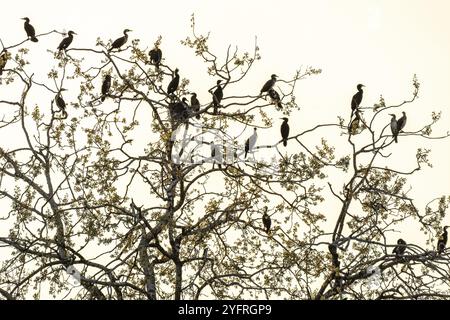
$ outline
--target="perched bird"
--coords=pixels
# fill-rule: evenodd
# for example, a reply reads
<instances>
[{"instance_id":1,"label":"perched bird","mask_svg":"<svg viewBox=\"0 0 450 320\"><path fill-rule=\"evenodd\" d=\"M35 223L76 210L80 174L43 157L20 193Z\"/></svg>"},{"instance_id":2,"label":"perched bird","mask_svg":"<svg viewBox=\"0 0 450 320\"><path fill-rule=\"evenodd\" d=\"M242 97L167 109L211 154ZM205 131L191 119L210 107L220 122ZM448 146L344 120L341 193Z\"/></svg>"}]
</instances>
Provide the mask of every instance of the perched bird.
<instances>
[{"instance_id":1,"label":"perched bird","mask_svg":"<svg viewBox=\"0 0 450 320\"><path fill-rule=\"evenodd\" d=\"M278 92L272 88L268 90L268 94L272 101L272 103L276 104L278 109L280 110L282 109L282 105L280 96Z\"/></svg>"},{"instance_id":2,"label":"perched bird","mask_svg":"<svg viewBox=\"0 0 450 320\"><path fill-rule=\"evenodd\" d=\"M397 123L397 127L399 132L405 127L406 123L407 117L405 112L402 112L403 116L402 117L398 119Z\"/></svg>"},{"instance_id":3,"label":"perched bird","mask_svg":"<svg viewBox=\"0 0 450 320\"><path fill-rule=\"evenodd\" d=\"M170 112L172 118L176 120L181 121L185 120L187 117L187 112L188 112L186 103L184 102L188 100L184 100L184 101L169 104Z\"/></svg>"},{"instance_id":4,"label":"perched bird","mask_svg":"<svg viewBox=\"0 0 450 320\"><path fill-rule=\"evenodd\" d=\"M73 35L76 34L74 31L69 31L68 34L68 36L62 40L57 49L60 51L62 50L66 50L72 42L73 40Z\"/></svg>"},{"instance_id":5,"label":"perched bird","mask_svg":"<svg viewBox=\"0 0 450 320\"><path fill-rule=\"evenodd\" d=\"M175 75L172 79L168 86L167 91L167 92L169 95L175 92L178 88L180 78L178 73L179 71L177 67L174 72L175 74Z\"/></svg>"},{"instance_id":6,"label":"perched bird","mask_svg":"<svg viewBox=\"0 0 450 320\"><path fill-rule=\"evenodd\" d=\"M150 50L149 54L150 58L150 62L155 65L158 70L159 66L159 65L162 59L162 52L160 48L156 47L154 49Z\"/></svg>"},{"instance_id":7,"label":"perched bird","mask_svg":"<svg viewBox=\"0 0 450 320\"><path fill-rule=\"evenodd\" d=\"M254 133L246 140L245 145L245 158L247 158L247 155L249 151L252 151L256 143L257 137L257 130L258 129L254 128Z\"/></svg>"},{"instance_id":8,"label":"perched bird","mask_svg":"<svg viewBox=\"0 0 450 320\"><path fill-rule=\"evenodd\" d=\"M104 79L101 90L102 94L101 101L104 102L109 91L111 86L111 75L107 74Z\"/></svg>"},{"instance_id":9,"label":"perched bird","mask_svg":"<svg viewBox=\"0 0 450 320\"><path fill-rule=\"evenodd\" d=\"M405 241L401 238L397 240L397 246L394 247L393 252L396 256L397 257L399 257L403 255L406 250L407 245Z\"/></svg>"},{"instance_id":10,"label":"perched bird","mask_svg":"<svg viewBox=\"0 0 450 320\"><path fill-rule=\"evenodd\" d=\"M352 97L351 106L352 111L355 111L358 107L359 109L360 104L362 101L363 96L363 92L362 88L365 86L361 84L358 84L357 87L358 92Z\"/></svg>"},{"instance_id":11,"label":"perched bird","mask_svg":"<svg viewBox=\"0 0 450 320\"><path fill-rule=\"evenodd\" d=\"M448 238L448 234L447 230L448 226L445 226L444 229L444 231L438 239L437 248L438 253L441 254L444 252L447 242Z\"/></svg>"},{"instance_id":12,"label":"perched bird","mask_svg":"<svg viewBox=\"0 0 450 320\"><path fill-rule=\"evenodd\" d=\"M113 42L111 46L108 50L108 52L112 51L114 49L118 49L124 45L127 42L128 38L128 32L129 32L133 31L129 29L125 29L123 32L124 34L123 36L118 38Z\"/></svg>"},{"instance_id":13,"label":"perched bird","mask_svg":"<svg viewBox=\"0 0 450 320\"><path fill-rule=\"evenodd\" d=\"M213 113L216 114L217 114L221 101L223 98L223 89L221 85L220 84L222 80L217 80L217 87L215 91L214 91L212 95L213 97L213 103L214 109Z\"/></svg>"},{"instance_id":14,"label":"perched bird","mask_svg":"<svg viewBox=\"0 0 450 320\"><path fill-rule=\"evenodd\" d=\"M218 163L219 168L222 168L221 164L223 159L222 153L220 149L220 145L217 145L212 142L211 143L211 157L213 161L213 169L216 162L217 163Z\"/></svg>"},{"instance_id":15,"label":"perched bird","mask_svg":"<svg viewBox=\"0 0 450 320\"><path fill-rule=\"evenodd\" d=\"M389 114L392 116L391 121L391 125L390 123L391 130L395 143L398 143L398 137L397 139L399 132L398 127L398 123L396 119L396 115L394 114Z\"/></svg>"},{"instance_id":16,"label":"perched bird","mask_svg":"<svg viewBox=\"0 0 450 320\"><path fill-rule=\"evenodd\" d=\"M5 48L2 53L0 55L0 75L2 75L3 71L4 67L5 69L6 64L10 57L10 54Z\"/></svg>"},{"instance_id":17,"label":"perched bird","mask_svg":"<svg viewBox=\"0 0 450 320\"><path fill-rule=\"evenodd\" d=\"M29 39L34 42L38 42L38 40L35 35L35 31L34 27L30 24L30 19L27 17L21 19L24 20L25 20L24 27L25 30L28 38Z\"/></svg>"},{"instance_id":18,"label":"perched bird","mask_svg":"<svg viewBox=\"0 0 450 320\"><path fill-rule=\"evenodd\" d=\"M280 129L282 138L283 144L286 148L287 145L288 137L289 137L289 133L290 129L288 123L288 118L284 117L280 119L284 120L283 121L283 122Z\"/></svg>"},{"instance_id":19,"label":"perched bird","mask_svg":"<svg viewBox=\"0 0 450 320\"><path fill-rule=\"evenodd\" d=\"M198 99L197 100L197 95L196 93L192 93L191 98L191 105L192 111L196 113L200 111L200 103ZM197 114L196 117L196 119L200 119L200 114Z\"/></svg>"},{"instance_id":20,"label":"perched bird","mask_svg":"<svg viewBox=\"0 0 450 320\"><path fill-rule=\"evenodd\" d=\"M350 125L348 129L350 135L355 135L359 127L360 121L360 115L357 109L355 112L355 116Z\"/></svg>"},{"instance_id":21,"label":"perched bird","mask_svg":"<svg viewBox=\"0 0 450 320\"><path fill-rule=\"evenodd\" d=\"M268 91L273 88L273 87L275 84L277 79L277 75L273 74L271 75L271 79L266 82L262 88L260 92L260 94L261 94Z\"/></svg>"},{"instance_id":22,"label":"perched bird","mask_svg":"<svg viewBox=\"0 0 450 320\"><path fill-rule=\"evenodd\" d=\"M265 210L263 215L262 217L262 221L265 228L266 233L269 234L272 222L270 217L267 213L267 207L265 207L264 210Z\"/></svg>"},{"instance_id":23,"label":"perched bird","mask_svg":"<svg viewBox=\"0 0 450 320\"><path fill-rule=\"evenodd\" d=\"M66 89L62 88L58 91L58 92L55 97L55 101L57 108L58 106L59 111L61 111L66 118L67 115L66 108L66 104L63 98L61 93L62 91L66 91Z\"/></svg>"}]
</instances>

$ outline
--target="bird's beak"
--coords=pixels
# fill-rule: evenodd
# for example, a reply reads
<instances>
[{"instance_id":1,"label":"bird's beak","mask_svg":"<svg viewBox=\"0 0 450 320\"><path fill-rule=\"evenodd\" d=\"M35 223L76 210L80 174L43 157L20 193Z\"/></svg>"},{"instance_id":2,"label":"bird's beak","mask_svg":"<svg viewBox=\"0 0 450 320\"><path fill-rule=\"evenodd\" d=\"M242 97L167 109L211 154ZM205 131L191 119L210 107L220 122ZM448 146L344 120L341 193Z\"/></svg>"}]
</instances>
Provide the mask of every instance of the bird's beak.
<instances>
[{"instance_id":1,"label":"bird's beak","mask_svg":"<svg viewBox=\"0 0 450 320\"><path fill-rule=\"evenodd\" d=\"M22 20L26 20L26 18L21 18Z\"/></svg>"}]
</instances>

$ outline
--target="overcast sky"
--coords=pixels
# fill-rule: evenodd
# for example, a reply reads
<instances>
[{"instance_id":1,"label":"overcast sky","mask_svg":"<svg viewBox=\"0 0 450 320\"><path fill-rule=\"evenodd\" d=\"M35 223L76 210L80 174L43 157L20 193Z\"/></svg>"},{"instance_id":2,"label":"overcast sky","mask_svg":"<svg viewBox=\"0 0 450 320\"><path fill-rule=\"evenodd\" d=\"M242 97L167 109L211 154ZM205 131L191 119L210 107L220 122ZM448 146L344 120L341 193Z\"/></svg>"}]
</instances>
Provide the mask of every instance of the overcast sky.
<instances>
[{"instance_id":1,"label":"overcast sky","mask_svg":"<svg viewBox=\"0 0 450 320\"><path fill-rule=\"evenodd\" d=\"M124 28L133 29L132 38L139 38L150 47L159 35L163 36L164 55L168 64L179 66L183 76L209 88L211 83L200 83L205 71L197 61L192 52L182 47L179 42L189 34L190 15L195 12L198 32L211 32L211 49L220 54L229 44L236 45L243 50L252 50L255 35L263 58L248 77L258 88L273 72L287 79L298 67L309 65L323 69L323 74L301 82L295 94L302 109L291 121L292 132L311 127L311 123L335 121L338 115L347 116L351 98L358 82L367 85L362 106L372 106L382 93L388 104L396 104L410 97L412 76L416 73L422 84L420 98L414 105L405 110L408 114L407 130L417 130L432 111L443 110L443 119L435 134L447 132L450 122L450 60L449 23L450 2L446 0L393 0L241 1L186 0L182 1L86 1L60 1L41 0L37 1L9 1L0 21L0 37L6 45L18 42L24 38L23 22L20 18L28 15L38 34L52 30L74 30L78 33L73 43L74 47L93 46L98 36L106 40L120 36ZM409 157L413 162L416 147L432 147L433 169L424 170L411 180L415 194L423 205L431 197L450 192L450 140L434 142L409 138L401 144L402 151L395 154L392 159L394 166L401 167L404 159ZM44 44L57 46L62 37L53 34Z\"/></svg>"}]
</instances>

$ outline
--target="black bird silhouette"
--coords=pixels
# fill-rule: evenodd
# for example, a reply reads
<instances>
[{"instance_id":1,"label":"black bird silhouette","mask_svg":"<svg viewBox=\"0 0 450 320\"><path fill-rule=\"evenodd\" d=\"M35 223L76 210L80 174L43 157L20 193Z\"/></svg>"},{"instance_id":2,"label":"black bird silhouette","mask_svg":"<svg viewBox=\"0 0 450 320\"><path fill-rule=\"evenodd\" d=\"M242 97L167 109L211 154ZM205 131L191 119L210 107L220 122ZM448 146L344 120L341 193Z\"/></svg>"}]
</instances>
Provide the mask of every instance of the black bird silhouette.
<instances>
[{"instance_id":1,"label":"black bird silhouette","mask_svg":"<svg viewBox=\"0 0 450 320\"><path fill-rule=\"evenodd\" d=\"M62 50L66 50L72 42L73 40L73 35L76 34L74 31L69 31L68 34L68 36L61 41L57 49L60 51Z\"/></svg>"},{"instance_id":2,"label":"black bird silhouette","mask_svg":"<svg viewBox=\"0 0 450 320\"><path fill-rule=\"evenodd\" d=\"M394 247L393 252L396 256L397 257L399 257L403 255L406 250L407 245L405 241L401 238L397 240L397 246Z\"/></svg>"},{"instance_id":3,"label":"black bird silhouette","mask_svg":"<svg viewBox=\"0 0 450 320\"><path fill-rule=\"evenodd\" d=\"M282 108L282 105L280 96L278 92L272 88L268 90L268 94L272 101L272 103L276 104L279 110L283 109Z\"/></svg>"},{"instance_id":4,"label":"black bird silhouette","mask_svg":"<svg viewBox=\"0 0 450 320\"><path fill-rule=\"evenodd\" d=\"M150 58L150 62L155 65L158 70L160 63L162 59L162 52L160 48L156 47L154 49L150 50L149 54Z\"/></svg>"},{"instance_id":5,"label":"black bird silhouette","mask_svg":"<svg viewBox=\"0 0 450 320\"><path fill-rule=\"evenodd\" d=\"M118 49L124 45L127 42L128 38L128 32L129 32L133 31L129 29L125 29L123 32L124 34L123 36L118 38L113 42L111 46L108 50L108 52L112 51L114 49Z\"/></svg>"},{"instance_id":6,"label":"black bird silhouette","mask_svg":"<svg viewBox=\"0 0 450 320\"><path fill-rule=\"evenodd\" d=\"M390 114L392 118L391 117L391 121L390 126L391 130L395 143L398 143L398 136L399 132L398 121L396 119L396 115L394 114Z\"/></svg>"},{"instance_id":7,"label":"black bird silhouette","mask_svg":"<svg viewBox=\"0 0 450 320\"><path fill-rule=\"evenodd\" d=\"M328 245L328 249L332 256L332 263L335 268L338 268L340 264L339 260L339 256L337 252L337 245L333 243L332 243Z\"/></svg>"},{"instance_id":8,"label":"black bird silhouette","mask_svg":"<svg viewBox=\"0 0 450 320\"><path fill-rule=\"evenodd\" d=\"M262 218L262 221L265 228L266 233L269 234L272 222L270 217L267 213L267 206L266 208L265 206L264 211Z\"/></svg>"},{"instance_id":9,"label":"black bird silhouette","mask_svg":"<svg viewBox=\"0 0 450 320\"><path fill-rule=\"evenodd\" d=\"M261 94L268 91L273 88L273 87L275 84L277 79L277 75L276 74L272 74L271 77L271 79L266 82L262 88L260 92L260 94Z\"/></svg>"},{"instance_id":10,"label":"black bird silhouette","mask_svg":"<svg viewBox=\"0 0 450 320\"><path fill-rule=\"evenodd\" d=\"M197 95L196 93L192 93L191 98L191 105L192 111L196 113L200 111L200 103L198 99L197 100ZM200 114L197 114L196 117L196 119L200 119Z\"/></svg>"},{"instance_id":11,"label":"black bird silhouette","mask_svg":"<svg viewBox=\"0 0 450 320\"><path fill-rule=\"evenodd\" d=\"M28 38L32 41L34 42L38 42L38 40L35 35L35 31L34 27L30 24L30 19L27 17L21 19L24 20L25 20L24 27L25 30Z\"/></svg>"},{"instance_id":12,"label":"black bird silhouette","mask_svg":"<svg viewBox=\"0 0 450 320\"><path fill-rule=\"evenodd\" d=\"M67 117L66 106L66 104L62 96L62 91L66 91L66 89L62 88L58 91L58 92L55 97L55 101L56 105L61 112L62 112L64 117Z\"/></svg>"},{"instance_id":13,"label":"black bird silhouette","mask_svg":"<svg viewBox=\"0 0 450 320\"><path fill-rule=\"evenodd\" d=\"M213 106L214 108L213 113L216 114L218 113L218 109L223 98L223 89L221 85L220 84L222 80L217 80L217 87L215 91L214 91L212 95L213 97Z\"/></svg>"},{"instance_id":14,"label":"black bird silhouette","mask_svg":"<svg viewBox=\"0 0 450 320\"><path fill-rule=\"evenodd\" d=\"M171 115L172 118L176 120L181 121L185 120L187 117L188 112L187 107L188 107L186 98L183 98L182 101L176 102L178 103L173 103L169 104L170 111Z\"/></svg>"},{"instance_id":15,"label":"black bird silhouette","mask_svg":"<svg viewBox=\"0 0 450 320\"><path fill-rule=\"evenodd\" d=\"M254 133L246 140L245 145L245 158L247 158L247 156L248 152L252 150L254 147L256 143L257 137L257 130L258 129L254 128Z\"/></svg>"},{"instance_id":16,"label":"black bird silhouette","mask_svg":"<svg viewBox=\"0 0 450 320\"><path fill-rule=\"evenodd\" d=\"M446 226L442 229L444 229L444 231L440 236L438 239L437 246L437 250L439 254L442 254L444 252L447 242L448 238L448 234L447 229L449 226Z\"/></svg>"},{"instance_id":17,"label":"black bird silhouette","mask_svg":"<svg viewBox=\"0 0 450 320\"><path fill-rule=\"evenodd\" d=\"M175 74L175 75L172 79L168 86L167 91L167 92L169 95L175 92L178 88L180 78L178 73L179 71L177 67L174 72Z\"/></svg>"},{"instance_id":18,"label":"black bird silhouette","mask_svg":"<svg viewBox=\"0 0 450 320\"><path fill-rule=\"evenodd\" d=\"M5 48L2 53L0 55L0 77L3 73L3 70L5 67L10 55L8 51Z\"/></svg>"},{"instance_id":19,"label":"black bird silhouette","mask_svg":"<svg viewBox=\"0 0 450 320\"><path fill-rule=\"evenodd\" d=\"M402 112L403 115L402 116L399 120L398 118L397 125L397 127L399 132L405 127L407 119L406 113L404 112Z\"/></svg>"},{"instance_id":20,"label":"black bird silhouette","mask_svg":"<svg viewBox=\"0 0 450 320\"><path fill-rule=\"evenodd\" d=\"M363 92L362 88L365 86L361 84L358 84L357 87L358 92L352 97L351 106L352 111L355 111L358 107L359 109L360 104L362 101L363 96Z\"/></svg>"},{"instance_id":21,"label":"black bird silhouette","mask_svg":"<svg viewBox=\"0 0 450 320\"><path fill-rule=\"evenodd\" d=\"M101 101L104 102L109 91L111 86L111 75L107 74L104 79L101 90L102 94Z\"/></svg>"},{"instance_id":22,"label":"black bird silhouette","mask_svg":"<svg viewBox=\"0 0 450 320\"><path fill-rule=\"evenodd\" d=\"M288 118L284 117L280 119L284 120L283 121L283 122L280 129L283 142L283 144L286 148L287 145L288 137L289 137L289 133L290 129L288 123Z\"/></svg>"}]
</instances>

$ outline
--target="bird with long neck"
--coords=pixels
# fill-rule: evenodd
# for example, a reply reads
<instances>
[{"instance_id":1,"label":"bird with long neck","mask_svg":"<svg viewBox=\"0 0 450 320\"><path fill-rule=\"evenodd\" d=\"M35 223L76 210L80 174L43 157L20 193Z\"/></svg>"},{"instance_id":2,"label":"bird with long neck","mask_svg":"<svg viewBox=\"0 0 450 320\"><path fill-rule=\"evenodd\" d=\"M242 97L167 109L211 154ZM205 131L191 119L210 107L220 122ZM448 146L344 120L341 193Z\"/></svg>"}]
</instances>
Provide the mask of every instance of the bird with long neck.
<instances>
[{"instance_id":1,"label":"bird with long neck","mask_svg":"<svg viewBox=\"0 0 450 320\"><path fill-rule=\"evenodd\" d=\"M251 152L254 147L256 143L257 137L257 130L258 129L254 128L254 131L252 135L246 140L245 145L245 158L247 158L248 152Z\"/></svg>"},{"instance_id":2,"label":"bird with long neck","mask_svg":"<svg viewBox=\"0 0 450 320\"><path fill-rule=\"evenodd\" d=\"M280 129L282 138L283 144L285 147L287 146L287 142L289 137L289 133L290 129L288 123L288 118L284 117L280 119L284 120L283 121L283 122Z\"/></svg>"},{"instance_id":3,"label":"bird with long neck","mask_svg":"<svg viewBox=\"0 0 450 320\"><path fill-rule=\"evenodd\" d=\"M196 93L192 93L191 98L191 108L193 112L197 113L196 116L196 119L200 119L200 114L198 114L198 113L200 110L200 103L197 97L197 95Z\"/></svg>"},{"instance_id":4,"label":"bird with long neck","mask_svg":"<svg viewBox=\"0 0 450 320\"><path fill-rule=\"evenodd\" d=\"M174 76L168 86L167 91L168 95L170 95L172 94L178 89L180 77L179 74L179 70L177 67L174 72Z\"/></svg>"},{"instance_id":5,"label":"bird with long neck","mask_svg":"<svg viewBox=\"0 0 450 320\"><path fill-rule=\"evenodd\" d=\"M390 114L392 118L391 117L391 121L390 126L391 130L395 143L398 143L398 134L399 132L398 127L398 123L396 119L396 115L394 114Z\"/></svg>"},{"instance_id":6,"label":"bird with long neck","mask_svg":"<svg viewBox=\"0 0 450 320\"><path fill-rule=\"evenodd\" d=\"M67 49L72 42L73 40L73 35L76 34L74 31L69 31L68 34L68 36L61 41L57 49L60 51L65 50Z\"/></svg>"},{"instance_id":7,"label":"bird with long neck","mask_svg":"<svg viewBox=\"0 0 450 320\"><path fill-rule=\"evenodd\" d=\"M213 108L213 113L216 114L218 113L218 109L223 98L223 89L221 85L222 80L218 79L220 80L217 80L217 86L215 90L212 94L213 98L213 104L214 110Z\"/></svg>"},{"instance_id":8,"label":"bird with long neck","mask_svg":"<svg viewBox=\"0 0 450 320\"><path fill-rule=\"evenodd\" d=\"M24 28L26 32L28 39L29 39L33 42L38 42L38 40L35 35L35 31L34 27L30 24L30 19L27 17L21 19L26 21L24 23Z\"/></svg>"},{"instance_id":9,"label":"bird with long neck","mask_svg":"<svg viewBox=\"0 0 450 320\"><path fill-rule=\"evenodd\" d=\"M67 116L66 108L66 104L62 96L62 92L67 90L61 87L55 97L55 103L59 110L60 111L62 112L64 117L66 118Z\"/></svg>"},{"instance_id":10,"label":"bird with long neck","mask_svg":"<svg viewBox=\"0 0 450 320\"><path fill-rule=\"evenodd\" d=\"M276 74L272 74L271 77L271 79L266 82L260 91L260 94L264 94L262 93L267 92L271 89L272 89L275 84L277 80L277 76Z\"/></svg>"},{"instance_id":11,"label":"bird with long neck","mask_svg":"<svg viewBox=\"0 0 450 320\"><path fill-rule=\"evenodd\" d=\"M403 114L401 118L398 119L397 123L397 127L399 132L405 127L407 119L406 113L403 110L402 114Z\"/></svg>"},{"instance_id":12,"label":"bird with long neck","mask_svg":"<svg viewBox=\"0 0 450 320\"><path fill-rule=\"evenodd\" d=\"M118 49L124 45L128 40L128 32L129 32L133 31L129 29L125 29L123 32L124 35L123 36L118 38L113 42L111 46L108 50L108 52L110 52L114 49Z\"/></svg>"},{"instance_id":13,"label":"bird with long neck","mask_svg":"<svg viewBox=\"0 0 450 320\"><path fill-rule=\"evenodd\" d=\"M362 84L358 84L357 87L358 92L352 96L351 107L353 113L356 109L358 109L362 101L363 95L363 89L361 88L366 87Z\"/></svg>"}]
</instances>

